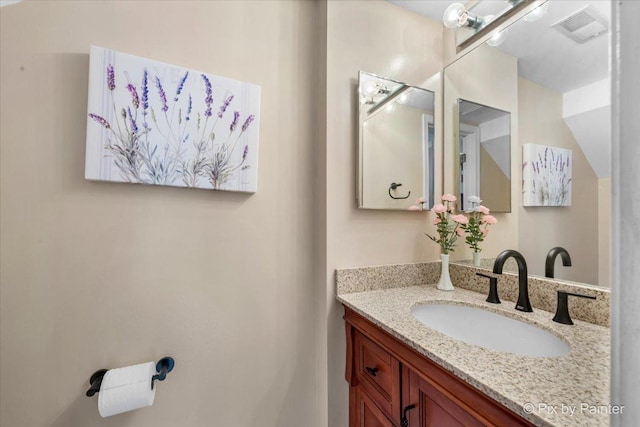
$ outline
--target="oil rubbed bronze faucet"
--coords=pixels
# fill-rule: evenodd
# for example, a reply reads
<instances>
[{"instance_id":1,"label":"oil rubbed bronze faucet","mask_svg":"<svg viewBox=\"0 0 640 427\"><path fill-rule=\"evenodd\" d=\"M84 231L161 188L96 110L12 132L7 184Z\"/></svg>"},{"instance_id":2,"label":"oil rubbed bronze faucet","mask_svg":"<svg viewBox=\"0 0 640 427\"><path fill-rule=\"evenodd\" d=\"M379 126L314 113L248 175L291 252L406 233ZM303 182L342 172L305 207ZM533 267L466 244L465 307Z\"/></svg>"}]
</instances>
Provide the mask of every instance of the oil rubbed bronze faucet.
<instances>
[{"instance_id":1,"label":"oil rubbed bronze faucet","mask_svg":"<svg viewBox=\"0 0 640 427\"><path fill-rule=\"evenodd\" d=\"M516 261L518 266L519 286L519 294L515 309L520 311L529 312L533 311L529 300L528 289L528 274L526 261L523 255L517 251L509 249L500 253L496 258L494 263L493 272L495 274L502 274L504 264L508 258L513 257Z\"/></svg>"},{"instance_id":2,"label":"oil rubbed bronze faucet","mask_svg":"<svg viewBox=\"0 0 640 427\"><path fill-rule=\"evenodd\" d=\"M545 277L550 278L554 278L554 270L555 260L558 255L562 256L561 257L563 266L572 266L571 259L569 254L567 250L560 246L550 249L546 257L545 266Z\"/></svg>"}]
</instances>

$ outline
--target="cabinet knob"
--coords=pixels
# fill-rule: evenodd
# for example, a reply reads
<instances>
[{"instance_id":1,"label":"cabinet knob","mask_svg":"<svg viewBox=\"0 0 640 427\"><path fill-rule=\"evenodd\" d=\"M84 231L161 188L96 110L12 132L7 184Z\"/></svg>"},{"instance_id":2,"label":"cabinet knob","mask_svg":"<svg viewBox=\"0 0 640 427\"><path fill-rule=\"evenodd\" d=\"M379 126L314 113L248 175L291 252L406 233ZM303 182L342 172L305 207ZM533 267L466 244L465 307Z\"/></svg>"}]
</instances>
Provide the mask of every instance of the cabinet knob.
<instances>
[{"instance_id":1,"label":"cabinet knob","mask_svg":"<svg viewBox=\"0 0 640 427\"><path fill-rule=\"evenodd\" d=\"M375 377L378 371L378 368L376 367L373 368L369 367L365 367L365 369L371 376Z\"/></svg>"},{"instance_id":2,"label":"cabinet knob","mask_svg":"<svg viewBox=\"0 0 640 427\"><path fill-rule=\"evenodd\" d=\"M410 410L415 408L416 406L414 403L403 408L402 416L401 421L401 427L409 427L407 416L407 412Z\"/></svg>"}]
</instances>

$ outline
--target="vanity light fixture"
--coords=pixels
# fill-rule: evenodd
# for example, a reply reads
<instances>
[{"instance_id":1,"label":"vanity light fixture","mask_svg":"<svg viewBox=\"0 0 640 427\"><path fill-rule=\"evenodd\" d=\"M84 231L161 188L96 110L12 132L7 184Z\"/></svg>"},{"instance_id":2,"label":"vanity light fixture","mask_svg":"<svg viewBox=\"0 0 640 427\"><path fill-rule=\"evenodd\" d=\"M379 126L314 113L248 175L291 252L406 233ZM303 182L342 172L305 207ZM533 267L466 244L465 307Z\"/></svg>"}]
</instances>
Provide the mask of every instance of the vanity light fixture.
<instances>
[{"instance_id":1,"label":"vanity light fixture","mask_svg":"<svg viewBox=\"0 0 640 427\"><path fill-rule=\"evenodd\" d=\"M505 28L504 30L495 32L492 36L492 37L488 39L486 43L490 46L494 47L498 46L503 43L506 39L508 34L508 29Z\"/></svg>"},{"instance_id":2,"label":"vanity light fixture","mask_svg":"<svg viewBox=\"0 0 640 427\"><path fill-rule=\"evenodd\" d=\"M367 98L366 96L361 96L360 100L362 105L374 105L375 103L375 102L372 97Z\"/></svg>"},{"instance_id":3,"label":"vanity light fixture","mask_svg":"<svg viewBox=\"0 0 640 427\"><path fill-rule=\"evenodd\" d=\"M385 87L371 81L365 84L364 89L364 95L367 96L373 96L379 94L385 94L385 95L390 93L390 90L386 87Z\"/></svg>"},{"instance_id":4,"label":"vanity light fixture","mask_svg":"<svg viewBox=\"0 0 640 427\"><path fill-rule=\"evenodd\" d=\"M376 104L367 111L367 119L371 118L374 115L382 111L391 112L394 108L394 104L404 95L411 90L410 86L404 84L395 90L383 99L381 100L377 100Z\"/></svg>"},{"instance_id":5,"label":"vanity light fixture","mask_svg":"<svg viewBox=\"0 0 640 427\"><path fill-rule=\"evenodd\" d=\"M385 86L383 86L373 81L368 81L363 87L360 99L361 104L366 105L376 105L376 99L380 95L387 95L392 91Z\"/></svg>"},{"instance_id":6,"label":"vanity light fixture","mask_svg":"<svg viewBox=\"0 0 640 427\"><path fill-rule=\"evenodd\" d=\"M504 28L509 19L516 16L524 10L530 10L550 0L506 0L508 7L496 16L491 15L481 16L471 13L467 7L461 3L455 3L450 5L446 10L443 16L443 23L448 28L455 29L459 27L460 31L456 31L456 51L459 53L480 40L487 41L487 35L495 36L491 43L492 46L501 43L506 34L494 34L494 31ZM478 4L481 0L470 0L466 5L471 5L470 8ZM464 30L464 27L471 28L472 31ZM462 42L457 40L462 37Z\"/></svg>"},{"instance_id":7,"label":"vanity light fixture","mask_svg":"<svg viewBox=\"0 0 640 427\"><path fill-rule=\"evenodd\" d=\"M443 19L444 24L447 28L468 27L478 30L494 20L494 15L489 15L482 17L472 14L460 3L454 3L447 8L444 14ZM487 44L494 47L503 43L507 36L509 30L505 29L495 33L487 42ZM508 1L514 6L521 2L521 0Z\"/></svg>"},{"instance_id":8,"label":"vanity light fixture","mask_svg":"<svg viewBox=\"0 0 640 427\"><path fill-rule=\"evenodd\" d=\"M541 3L541 4L526 15L525 15L523 19L528 22L534 22L540 19L547 13L549 6L549 1L545 1L547 2Z\"/></svg>"},{"instance_id":9,"label":"vanity light fixture","mask_svg":"<svg viewBox=\"0 0 640 427\"><path fill-rule=\"evenodd\" d=\"M485 42L490 46L494 47L498 46L504 42L508 34L508 29L506 28L500 31L493 30L493 34L491 38L490 38ZM484 18L484 22L487 24L493 21L495 17L494 15L488 15Z\"/></svg>"},{"instance_id":10,"label":"vanity light fixture","mask_svg":"<svg viewBox=\"0 0 640 427\"><path fill-rule=\"evenodd\" d=\"M364 87L364 91L363 91L365 96L371 96L375 93L377 93L377 88L374 82L367 82Z\"/></svg>"},{"instance_id":11,"label":"vanity light fixture","mask_svg":"<svg viewBox=\"0 0 640 427\"><path fill-rule=\"evenodd\" d=\"M443 17L443 23L447 28L468 27L475 29L481 28L486 22L483 18L469 12L462 3L452 3L445 11Z\"/></svg>"},{"instance_id":12,"label":"vanity light fixture","mask_svg":"<svg viewBox=\"0 0 640 427\"><path fill-rule=\"evenodd\" d=\"M404 104L408 102L409 98L409 94L407 92L403 92L398 98L397 102L400 104Z\"/></svg>"}]
</instances>

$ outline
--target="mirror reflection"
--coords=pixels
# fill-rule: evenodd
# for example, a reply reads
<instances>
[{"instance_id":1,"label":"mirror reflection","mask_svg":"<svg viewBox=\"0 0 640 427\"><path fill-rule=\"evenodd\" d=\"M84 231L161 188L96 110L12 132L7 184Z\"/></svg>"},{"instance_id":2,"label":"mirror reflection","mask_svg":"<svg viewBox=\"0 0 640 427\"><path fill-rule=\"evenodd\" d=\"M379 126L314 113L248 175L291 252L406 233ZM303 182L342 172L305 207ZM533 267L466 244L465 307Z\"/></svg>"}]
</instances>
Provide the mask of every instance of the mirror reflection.
<instances>
[{"instance_id":1,"label":"mirror reflection","mask_svg":"<svg viewBox=\"0 0 640 427\"><path fill-rule=\"evenodd\" d=\"M459 98L458 102L459 118L459 150L460 154L459 199L459 209L464 211L471 207L467 200L468 196L479 196L486 206L490 206L493 213L511 212L511 162L510 113L484 105L464 100Z\"/></svg>"},{"instance_id":2,"label":"mirror reflection","mask_svg":"<svg viewBox=\"0 0 640 427\"><path fill-rule=\"evenodd\" d=\"M454 173L447 183L461 193L467 192L459 182L460 170L460 147L458 130L463 124L458 99L467 100L511 113L511 213L498 215L498 219L506 228L493 230L482 253L483 257L489 258L508 248L516 249L525 256L531 274L544 277L548 254L553 248L562 247L571 255L571 266L564 266L560 257L554 259L555 278L609 287L610 252L610 76L609 71L610 11L608 2L575 0L569 1L553 0L511 25L497 44L483 43L448 66L444 73L444 120L445 168L453 169ZM571 201L569 206L528 206L523 199L524 162L523 149L528 143L571 152ZM457 257L469 259L471 254L460 251ZM490 268L492 259L483 261ZM483 196L488 207L497 212Z\"/></svg>"},{"instance_id":3,"label":"mirror reflection","mask_svg":"<svg viewBox=\"0 0 640 427\"><path fill-rule=\"evenodd\" d=\"M360 72L358 89L359 95L359 185L358 197L359 207L368 209L407 210L420 197L424 198L427 207L433 206L434 188L434 92L364 72Z\"/></svg>"}]
</instances>

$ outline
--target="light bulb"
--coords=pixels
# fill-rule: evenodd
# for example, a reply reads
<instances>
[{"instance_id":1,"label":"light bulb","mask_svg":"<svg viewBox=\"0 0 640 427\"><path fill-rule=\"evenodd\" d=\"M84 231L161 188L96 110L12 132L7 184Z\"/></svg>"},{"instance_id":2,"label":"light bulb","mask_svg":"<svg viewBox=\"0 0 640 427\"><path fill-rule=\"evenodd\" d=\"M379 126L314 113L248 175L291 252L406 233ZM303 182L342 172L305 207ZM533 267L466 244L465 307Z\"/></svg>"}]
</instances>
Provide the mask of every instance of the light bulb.
<instances>
[{"instance_id":1,"label":"light bulb","mask_svg":"<svg viewBox=\"0 0 640 427\"><path fill-rule=\"evenodd\" d=\"M406 93L404 93L399 97L397 102L401 104L405 104L408 100L409 99L409 95Z\"/></svg>"},{"instance_id":2,"label":"light bulb","mask_svg":"<svg viewBox=\"0 0 640 427\"><path fill-rule=\"evenodd\" d=\"M378 90L377 85L370 81L364 85L364 93L366 96L370 96L378 92Z\"/></svg>"},{"instance_id":3,"label":"light bulb","mask_svg":"<svg viewBox=\"0 0 640 427\"><path fill-rule=\"evenodd\" d=\"M387 112L391 112L394 108L394 107L393 103L390 103L386 105L385 109Z\"/></svg>"},{"instance_id":4,"label":"light bulb","mask_svg":"<svg viewBox=\"0 0 640 427\"><path fill-rule=\"evenodd\" d=\"M506 38L508 34L508 29L503 30L496 33L490 38L486 41L488 45L493 47L498 46L503 43Z\"/></svg>"},{"instance_id":5,"label":"light bulb","mask_svg":"<svg viewBox=\"0 0 640 427\"><path fill-rule=\"evenodd\" d=\"M463 15L467 12L463 4L459 3L452 3L445 11L443 17L443 21L444 25L448 28L454 28L458 27L462 25L460 21Z\"/></svg>"},{"instance_id":6,"label":"light bulb","mask_svg":"<svg viewBox=\"0 0 640 427\"><path fill-rule=\"evenodd\" d=\"M547 1L536 8L534 9L524 17L524 20L528 22L532 22L536 21L540 19L547 13L549 6L549 1Z\"/></svg>"}]
</instances>

